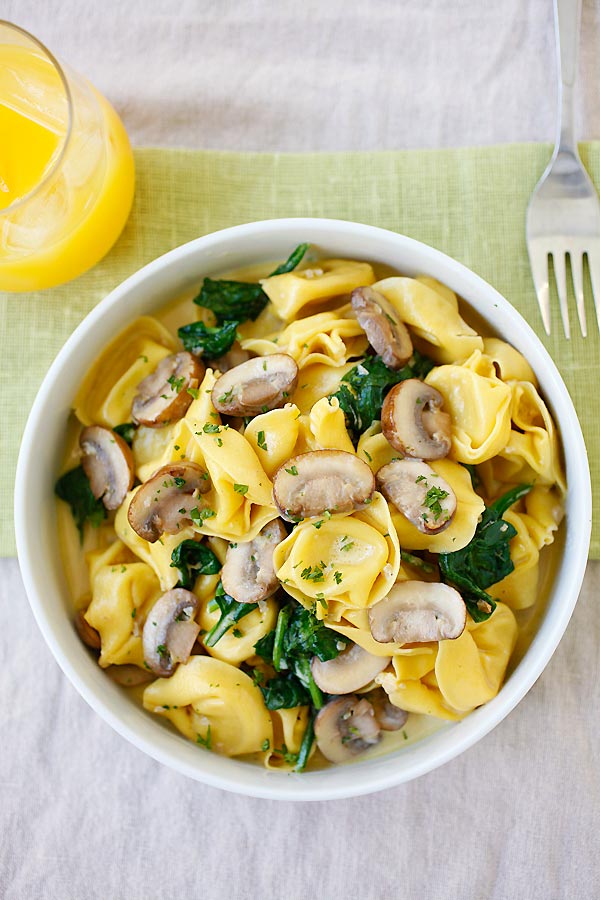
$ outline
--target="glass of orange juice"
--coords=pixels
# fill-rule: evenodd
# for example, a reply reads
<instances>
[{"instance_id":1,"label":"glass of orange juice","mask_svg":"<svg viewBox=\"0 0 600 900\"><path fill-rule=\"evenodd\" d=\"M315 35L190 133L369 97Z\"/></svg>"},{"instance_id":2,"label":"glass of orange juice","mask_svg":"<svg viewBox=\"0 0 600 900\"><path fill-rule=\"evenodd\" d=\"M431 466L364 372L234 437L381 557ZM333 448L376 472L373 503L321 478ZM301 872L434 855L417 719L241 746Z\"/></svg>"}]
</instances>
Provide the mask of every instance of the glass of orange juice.
<instances>
[{"instance_id":1,"label":"glass of orange juice","mask_svg":"<svg viewBox=\"0 0 600 900\"><path fill-rule=\"evenodd\" d=\"M11 23L0 21L0 290L18 292L46 288L69 281L98 262L116 241L129 215L134 193L134 164L130 143L121 121L110 104L89 82L59 62L36 38Z\"/></svg>"}]
</instances>

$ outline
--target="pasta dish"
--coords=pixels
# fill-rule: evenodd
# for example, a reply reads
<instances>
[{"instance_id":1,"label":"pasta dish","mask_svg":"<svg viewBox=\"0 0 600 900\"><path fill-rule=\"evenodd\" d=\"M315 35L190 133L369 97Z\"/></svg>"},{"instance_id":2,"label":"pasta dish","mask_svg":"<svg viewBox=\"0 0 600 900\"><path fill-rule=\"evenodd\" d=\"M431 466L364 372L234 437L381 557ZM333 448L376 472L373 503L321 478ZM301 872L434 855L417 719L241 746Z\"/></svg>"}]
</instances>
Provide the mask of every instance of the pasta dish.
<instances>
[{"instance_id":1,"label":"pasta dish","mask_svg":"<svg viewBox=\"0 0 600 900\"><path fill-rule=\"evenodd\" d=\"M161 717L200 748L278 768L301 770L358 759L415 740L438 723L460 720L499 693L525 616L540 600L540 559L562 520L566 487L558 436L528 361L506 341L479 333L463 319L456 294L433 278L391 275L362 260L314 259L304 243L271 272L262 267L222 279L205 278L197 296L174 300L157 315L137 318L95 360L79 389L67 435L64 470L57 482L59 531L75 608L75 626L103 669L152 715Z\"/></svg>"}]
</instances>

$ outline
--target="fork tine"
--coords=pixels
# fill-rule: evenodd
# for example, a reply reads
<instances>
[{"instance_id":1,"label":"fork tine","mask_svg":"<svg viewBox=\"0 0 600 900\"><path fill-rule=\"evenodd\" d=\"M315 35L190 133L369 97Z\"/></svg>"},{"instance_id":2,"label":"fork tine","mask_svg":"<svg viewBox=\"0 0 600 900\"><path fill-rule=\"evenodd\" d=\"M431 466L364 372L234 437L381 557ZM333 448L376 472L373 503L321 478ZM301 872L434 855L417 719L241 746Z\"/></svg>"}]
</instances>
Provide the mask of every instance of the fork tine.
<instances>
[{"instance_id":1,"label":"fork tine","mask_svg":"<svg viewBox=\"0 0 600 900\"><path fill-rule=\"evenodd\" d=\"M595 253L593 254L588 251L587 256L593 295L594 299L597 320L599 331L600 329L600 256Z\"/></svg>"},{"instance_id":2,"label":"fork tine","mask_svg":"<svg viewBox=\"0 0 600 900\"><path fill-rule=\"evenodd\" d=\"M568 312L567 297L566 264L566 256L562 253L553 253L553 265L560 305L560 309L564 332L566 339L570 339L570 329Z\"/></svg>"},{"instance_id":3,"label":"fork tine","mask_svg":"<svg viewBox=\"0 0 600 900\"><path fill-rule=\"evenodd\" d=\"M529 256L533 279L541 315L545 330L547 335L550 335L551 326L550 311L548 273L548 256L546 252L535 250L530 250ZM600 289L600 279L599 281L599 291Z\"/></svg>"},{"instance_id":4,"label":"fork tine","mask_svg":"<svg viewBox=\"0 0 600 900\"><path fill-rule=\"evenodd\" d=\"M576 253L570 252L569 256L570 258L571 271L578 315L581 331L583 337L587 337L587 330L584 298L583 283L583 255L579 252Z\"/></svg>"}]
</instances>

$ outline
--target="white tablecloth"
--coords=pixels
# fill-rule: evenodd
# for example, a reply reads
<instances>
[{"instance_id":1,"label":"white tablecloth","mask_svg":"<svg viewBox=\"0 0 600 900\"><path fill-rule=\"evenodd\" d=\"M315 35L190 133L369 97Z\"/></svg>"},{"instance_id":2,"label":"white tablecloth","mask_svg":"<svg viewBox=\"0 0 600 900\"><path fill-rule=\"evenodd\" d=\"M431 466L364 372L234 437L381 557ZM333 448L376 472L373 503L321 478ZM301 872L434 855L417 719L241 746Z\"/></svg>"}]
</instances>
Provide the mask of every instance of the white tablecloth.
<instances>
[{"instance_id":1,"label":"white tablecloth","mask_svg":"<svg viewBox=\"0 0 600 900\"><path fill-rule=\"evenodd\" d=\"M599 897L600 755L597 730L600 690L598 655L600 564L590 564L582 596L566 635L543 676L510 717L478 745L438 771L385 793L347 801L298 804L253 800L210 789L169 771L122 740L88 708L59 670L41 638L28 607L16 560L0 560L0 899L5 900L145 900L179 896L240 900L313 898L436 900L442 898L550 900ZM1 14L35 33L57 54L87 75L116 104L135 143L232 149L311 150L428 147L551 139L554 132L553 36L551 0L501 0L493 5L474 0L182 0L178 1L5 0ZM600 2L584 2L579 118L581 137L600 138Z\"/></svg>"}]
</instances>

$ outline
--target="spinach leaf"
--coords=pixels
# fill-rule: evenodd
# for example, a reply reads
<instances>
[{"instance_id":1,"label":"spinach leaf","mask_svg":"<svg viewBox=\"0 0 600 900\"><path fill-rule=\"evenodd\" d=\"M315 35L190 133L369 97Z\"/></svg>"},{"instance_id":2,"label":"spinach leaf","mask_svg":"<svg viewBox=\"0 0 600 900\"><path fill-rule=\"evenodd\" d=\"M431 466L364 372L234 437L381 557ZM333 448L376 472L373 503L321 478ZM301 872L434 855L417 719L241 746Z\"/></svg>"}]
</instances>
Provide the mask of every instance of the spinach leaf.
<instances>
[{"instance_id":1,"label":"spinach leaf","mask_svg":"<svg viewBox=\"0 0 600 900\"><path fill-rule=\"evenodd\" d=\"M510 540L517 534L516 529L501 518L507 509L529 492L532 488L532 484L523 484L512 489L485 509L471 542L460 550L440 554L438 560L441 575L444 582L451 582L460 590L468 610L474 621L483 621L489 618L496 606L496 601L484 590L500 581L515 569L510 556Z\"/></svg>"},{"instance_id":2,"label":"spinach leaf","mask_svg":"<svg viewBox=\"0 0 600 900\"><path fill-rule=\"evenodd\" d=\"M118 425L114 427L113 431L123 438L128 445L131 445L137 429L137 426L130 422Z\"/></svg>"},{"instance_id":3,"label":"spinach leaf","mask_svg":"<svg viewBox=\"0 0 600 900\"><path fill-rule=\"evenodd\" d=\"M296 603L290 602L279 611L276 628L257 642L254 650L280 674L261 688L269 709L286 708L289 700L290 706L298 705L297 697L304 697L303 704L310 701L317 710L322 707L324 700L323 695L313 679L310 664L314 655L323 661L337 657L340 651L339 643L347 643L347 639L329 629L308 610ZM269 705L277 702L280 706Z\"/></svg>"},{"instance_id":4,"label":"spinach leaf","mask_svg":"<svg viewBox=\"0 0 600 900\"><path fill-rule=\"evenodd\" d=\"M269 301L260 284L255 284L230 280L205 278L200 293L194 300L196 304L212 310L219 326L234 320L239 323L249 320L255 320L265 307ZM310 244L301 244L293 252L288 259L274 270L269 277L285 273L294 269L301 261Z\"/></svg>"},{"instance_id":5,"label":"spinach leaf","mask_svg":"<svg viewBox=\"0 0 600 900\"><path fill-rule=\"evenodd\" d=\"M271 273L269 277L273 277L293 271L299 264L303 258L310 246L310 243L302 243L295 249L286 261L282 263Z\"/></svg>"},{"instance_id":6,"label":"spinach leaf","mask_svg":"<svg viewBox=\"0 0 600 900\"><path fill-rule=\"evenodd\" d=\"M220 581L216 591L214 599L221 612L221 616L219 620L208 633L204 638L204 642L207 647L213 647L234 624L257 607L258 603L241 603L237 601L225 592Z\"/></svg>"},{"instance_id":7,"label":"spinach leaf","mask_svg":"<svg viewBox=\"0 0 600 900\"><path fill-rule=\"evenodd\" d=\"M286 709L310 703L310 694L300 681L295 677L293 673L289 672L284 675L278 675L270 680L265 686L261 686L265 704L268 710Z\"/></svg>"},{"instance_id":8,"label":"spinach leaf","mask_svg":"<svg viewBox=\"0 0 600 900\"><path fill-rule=\"evenodd\" d=\"M178 336L186 350L197 356L205 356L211 358L217 358L228 352L236 339L238 321L225 321L221 327L207 326L203 321L197 321L183 326L178 329Z\"/></svg>"},{"instance_id":9,"label":"spinach leaf","mask_svg":"<svg viewBox=\"0 0 600 900\"><path fill-rule=\"evenodd\" d=\"M295 771L302 771L306 766L315 737L314 728L314 723L316 716L315 712L311 711L305 731L302 740L295 769Z\"/></svg>"},{"instance_id":10,"label":"spinach leaf","mask_svg":"<svg viewBox=\"0 0 600 900\"><path fill-rule=\"evenodd\" d=\"M346 424L356 438L370 426L373 421L380 418L384 397L392 386L404 380L412 378L423 379L434 365L433 361L415 350L409 362L399 370L392 370L385 365L379 356L367 357L343 376L339 390L331 396L337 398L346 418Z\"/></svg>"},{"instance_id":11,"label":"spinach leaf","mask_svg":"<svg viewBox=\"0 0 600 900\"><path fill-rule=\"evenodd\" d=\"M96 500L91 490L89 481L81 465L66 473L58 479L55 485L55 494L70 505L73 516L80 533L81 542L83 542L83 531L84 525L88 520L94 527L98 527L106 517L106 510L101 500Z\"/></svg>"},{"instance_id":12,"label":"spinach leaf","mask_svg":"<svg viewBox=\"0 0 600 900\"><path fill-rule=\"evenodd\" d=\"M196 579L199 575L217 574L221 569L221 564L212 550L195 540L188 539L181 542L172 552L170 566L179 569L179 586L191 591Z\"/></svg>"},{"instance_id":13,"label":"spinach leaf","mask_svg":"<svg viewBox=\"0 0 600 900\"><path fill-rule=\"evenodd\" d=\"M285 659L317 656L322 662L336 658L340 651L337 645L341 642L349 642L341 635L328 628L309 611L298 604L293 611L283 638L282 654Z\"/></svg>"}]
</instances>

